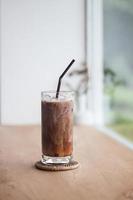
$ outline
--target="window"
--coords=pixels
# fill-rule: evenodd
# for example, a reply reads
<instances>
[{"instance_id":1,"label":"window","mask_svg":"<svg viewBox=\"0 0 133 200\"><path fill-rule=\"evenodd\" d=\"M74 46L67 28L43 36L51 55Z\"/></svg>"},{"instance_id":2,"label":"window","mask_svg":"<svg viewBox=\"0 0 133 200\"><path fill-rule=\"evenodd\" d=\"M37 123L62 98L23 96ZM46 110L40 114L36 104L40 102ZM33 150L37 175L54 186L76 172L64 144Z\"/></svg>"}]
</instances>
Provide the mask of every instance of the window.
<instances>
[{"instance_id":1,"label":"window","mask_svg":"<svg viewBox=\"0 0 133 200\"><path fill-rule=\"evenodd\" d=\"M105 123L110 129L114 130L127 139L133 142L133 77L132 79L133 71L133 0L103 0L103 20L104 24L103 29L104 41L103 45L104 51L104 107L104 115Z\"/></svg>"}]
</instances>

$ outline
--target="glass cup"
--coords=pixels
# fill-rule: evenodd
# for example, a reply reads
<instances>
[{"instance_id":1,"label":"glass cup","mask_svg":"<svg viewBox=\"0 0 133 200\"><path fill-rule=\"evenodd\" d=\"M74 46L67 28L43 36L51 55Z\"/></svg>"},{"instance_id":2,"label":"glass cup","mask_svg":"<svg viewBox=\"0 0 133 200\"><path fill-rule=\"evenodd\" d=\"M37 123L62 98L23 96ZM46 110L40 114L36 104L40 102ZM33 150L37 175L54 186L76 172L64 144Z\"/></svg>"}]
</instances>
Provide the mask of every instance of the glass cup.
<instances>
[{"instance_id":1,"label":"glass cup","mask_svg":"<svg viewBox=\"0 0 133 200\"><path fill-rule=\"evenodd\" d=\"M57 164L68 163L70 162L72 158L73 148L73 108L74 104L73 101L74 97L74 93L71 91L60 91L59 93L58 100L56 97L56 91L45 91L41 93L41 123L42 131L41 129L42 141L42 160L41 160L43 164Z\"/></svg>"}]
</instances>

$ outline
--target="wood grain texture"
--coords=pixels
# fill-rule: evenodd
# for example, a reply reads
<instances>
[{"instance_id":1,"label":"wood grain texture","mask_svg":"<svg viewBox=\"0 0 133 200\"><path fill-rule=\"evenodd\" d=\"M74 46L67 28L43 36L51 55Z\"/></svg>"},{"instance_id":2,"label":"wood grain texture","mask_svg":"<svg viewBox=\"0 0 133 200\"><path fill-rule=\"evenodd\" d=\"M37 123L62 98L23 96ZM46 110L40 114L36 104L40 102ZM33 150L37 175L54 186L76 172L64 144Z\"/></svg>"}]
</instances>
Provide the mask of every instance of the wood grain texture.
<instances>
[{"instance_id":1,"label":"wood grain texture","mask_svg":"<svg viewBox=\"0 0 133 200\"><path fill-rule=\"evenodd\" d=\"M74 130L74 158L80 162L80 168L71 171L51 172L43 171L35 169L34 164L40 158L41 152L41 147L40 126L17 126L19 127L2 126L0 129L0 200L73 200L129 200L133 199L133 155L132 151L121 145L107 136L91 128L83 126L77 126Z\"/></svg>"}]
</instances>

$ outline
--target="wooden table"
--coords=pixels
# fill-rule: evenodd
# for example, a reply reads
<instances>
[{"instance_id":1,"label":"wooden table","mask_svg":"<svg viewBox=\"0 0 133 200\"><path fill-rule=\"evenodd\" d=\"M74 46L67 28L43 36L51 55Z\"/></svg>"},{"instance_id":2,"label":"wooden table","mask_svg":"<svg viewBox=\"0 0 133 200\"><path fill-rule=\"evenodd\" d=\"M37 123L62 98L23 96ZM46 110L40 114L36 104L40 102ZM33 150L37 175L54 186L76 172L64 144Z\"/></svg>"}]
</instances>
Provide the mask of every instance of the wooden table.
<instances>
[{"instance_id":1,"label":"wooden table","mask_svg":"<svg viewBox=\"0 0 133 200\"><path fill-rule=\"evenodd\" d=\"M74 146L75 151L74 153L75 159L80 162L80 166L78 169L70 171L54 172L48 172L35 169L34 166L35 161L40 159L41 152L40 126L1 126L0 129L0 200L128 200L133 199L133 152L107 136L91 128L83 126L77 126L74 130L74 139L75 137Z\"/></svg>"}]
</instances>

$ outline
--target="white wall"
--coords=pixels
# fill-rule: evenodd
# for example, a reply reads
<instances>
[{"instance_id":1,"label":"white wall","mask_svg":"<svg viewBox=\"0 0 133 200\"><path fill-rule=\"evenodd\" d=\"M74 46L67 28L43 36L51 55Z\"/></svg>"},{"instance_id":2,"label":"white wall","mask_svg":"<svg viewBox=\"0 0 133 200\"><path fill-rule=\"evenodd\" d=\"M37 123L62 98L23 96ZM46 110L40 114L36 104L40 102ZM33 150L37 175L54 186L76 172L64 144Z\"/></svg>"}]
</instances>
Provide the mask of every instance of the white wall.
<instances>
[{"instance_id":1,"label":"white wall","mask_svg":"<svg viewBox=\"0 0 133 200\"><path fill-rule=\"evenodd\" d=\"M40 94L41 90L56 89L57 81L59 75L67 65L72 58L75 58L77 62L74 67L76 67L83 61L84 55L84 32L83 34L84 26L84 22L83 5L84 1L80 0L37 0L1 0L1 17L2 15L1 24L1 69L2 73L1 82L1 120L3 124L17 124L40 123Z\"/></svg>"}]
</instances>

